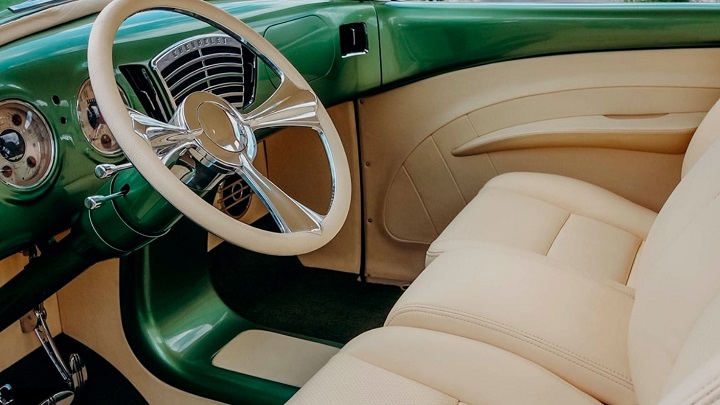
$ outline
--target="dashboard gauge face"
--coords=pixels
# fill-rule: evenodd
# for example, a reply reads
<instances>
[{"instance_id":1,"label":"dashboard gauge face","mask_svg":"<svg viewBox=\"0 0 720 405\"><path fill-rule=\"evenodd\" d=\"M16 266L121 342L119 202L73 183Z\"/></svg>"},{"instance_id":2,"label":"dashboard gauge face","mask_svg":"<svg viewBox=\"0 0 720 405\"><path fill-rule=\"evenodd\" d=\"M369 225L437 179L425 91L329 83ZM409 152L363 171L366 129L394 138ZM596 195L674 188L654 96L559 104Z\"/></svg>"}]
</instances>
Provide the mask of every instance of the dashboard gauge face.
<instances>
[{"instance_id":1,"label":"dashboard gauge face","mask_svg":"<svg viewBox=\"0 0 720 405\"><path fill-rule=\"evenodd\" d=\"M54 139L46 122L37 110L28 104L17 100L8 100L0 102L0 181L13 187L21 189L28 189L39 185L47 176L53 163L55 150Z\"/></svg>"},{"instance_id":2,"label":"dashboard gauge face","mask_svg":"<svg viewBox=\"0 0 720 405\"><path fill-rule=\"evenodd\" d=\"M105 121L96 101L93 89L89 80L86 80L81 87L78 95L77 104L77 111L78 117L82 131L85 137L94 149L101 154L108 156L119 154L120 148L114 136ZM127 97L119 86L118 89L126 105L128 104Z\"/></svg>"}]
</instances>

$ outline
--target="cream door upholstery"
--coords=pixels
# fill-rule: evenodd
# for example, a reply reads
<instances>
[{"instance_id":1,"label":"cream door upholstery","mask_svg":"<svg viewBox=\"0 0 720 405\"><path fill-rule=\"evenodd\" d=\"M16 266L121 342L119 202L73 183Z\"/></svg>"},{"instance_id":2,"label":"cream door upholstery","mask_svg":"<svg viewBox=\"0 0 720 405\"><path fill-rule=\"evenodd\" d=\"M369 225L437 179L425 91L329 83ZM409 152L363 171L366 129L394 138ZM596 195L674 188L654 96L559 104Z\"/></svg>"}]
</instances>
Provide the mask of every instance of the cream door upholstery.
<instances>
[{"instance_id":1,"label":"cream door upholstery","mask_svg":"<svg viewBox=\"0 0 720 405\"><path fill-rule=\"evenodd\" d=\"M480 245L489 242L515 247L544 255L577 268L587 275L605 278L626 284L637 253L644 241L657 214L599 187L577 180L555 175L535 173L510 173L495 178L486 184L480 192L459 214L431 245L426 256L426 264L430 264L441 252L461 247Z\"/></svg>"},{"instance_id":2,"label":"cream door upholstery","mask_svg":"<svg viewBox=\"0 0 720 405\"><path fill-rule=\"evenodd\" d=\"M516 404L558 405L569 404L600 404L598 402L534 363L489 345L447 334L414 328L398 327L386 327L365 333L349 343L289 401L289 405L367 405L372 404L395 405L440 405L473 404L479 405Z\"/></svg>"},{"instance_id":3,"label":"cream door upholstery","mask_svg":"<svg viewBox=\"0 0 720 405\"><path fill-rule=\"evenodd\" d=\"M536 403L541 401L516 396L528 392L540 396L537 386L526 380L527 361L533 360L594 397L607 403L669 404L707 404L720 402L720 219L720 141L715 141L685 176L657 216L635 266L636 294L633 305L631 289L618 283L586 277L542 255L489 243L482 248L459 249L442 253L406 293L387 321L391 325L359 337L345 348L298 393L295 404L346 402L359 398L358 403L465 403L469 404ZM632 383L636 397L614 386L622 374ZM564 403L571 390L553 386L554 403ZM497 345L497 357L488 358L488 343ZM504 350L513 351L526 359L521 367L514 356ZM559 365L566 361L579 370L572 372ZM413 327L437 329L424 335ZM536 375L531 378L547 385L550 380ZM613 382L602 387L600 373ZM432 337L432 343L421 344L422 336ZM598 373L582 372L580 365ZM446 336L460 334L473 339ZM538 354L545 349L553 354Z\"/></svg>"},{"instance_id":4,"label":"cream door upholstery","mask_svg":"<svg viewBox=\"0 0 720 405\"><path fill-rule=\"evenodd\" d=\"M426 249L489 179L503 173L521 171L550 173L576 178L599 186L657 213L679 181L684 151L699 117L707 113L720 96L720 49L679 49L591 53L534 58L492 64L436 76L360 100L358 114L364 200L365 269L370 278L413 280L423 268ZM496 137L513 137L513 142L494 142L489 149L478 148L472 156L455 156L458 147Z\"/></svg>"},{"instance_id":5,"label":"cream door upholstery","mask_svg":"<svg viewBox=\"0 0 720 405\"><path fill-rule=\"evenodd\" d=\"M618 404L633 404L635 400L627 351L628 326L634 301L634 291L622 284L604 280L597 280L578 274L574 270L542 255L490 244L482 247L449 251L436 259L417 279L403 295L389 314L386 325L426 328L482 341L529 359L605 403Z\"/></svg>"}]
</instances>

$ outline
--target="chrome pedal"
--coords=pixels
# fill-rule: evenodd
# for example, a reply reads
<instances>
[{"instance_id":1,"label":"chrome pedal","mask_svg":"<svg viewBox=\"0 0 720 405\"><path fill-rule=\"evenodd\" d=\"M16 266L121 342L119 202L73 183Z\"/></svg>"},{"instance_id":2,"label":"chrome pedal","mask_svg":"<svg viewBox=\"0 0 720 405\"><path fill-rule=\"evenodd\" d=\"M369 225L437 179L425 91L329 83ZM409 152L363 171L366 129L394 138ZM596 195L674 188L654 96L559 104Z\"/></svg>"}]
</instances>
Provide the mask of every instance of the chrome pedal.
<instances>
[{"instance_id":1,"label":"chrome pedal","mask_svg":"<svg viewBox=\"0 0 720 405\"><path fill-rule=\"evenodd\" d=\"M74 391L82 391L85 387L87 379L87 370L85 365L83 361L79 355L75 353L70 355L69 362L69 367L70 375L72 379L72 386Z\"/></svg>"}]
</instances>

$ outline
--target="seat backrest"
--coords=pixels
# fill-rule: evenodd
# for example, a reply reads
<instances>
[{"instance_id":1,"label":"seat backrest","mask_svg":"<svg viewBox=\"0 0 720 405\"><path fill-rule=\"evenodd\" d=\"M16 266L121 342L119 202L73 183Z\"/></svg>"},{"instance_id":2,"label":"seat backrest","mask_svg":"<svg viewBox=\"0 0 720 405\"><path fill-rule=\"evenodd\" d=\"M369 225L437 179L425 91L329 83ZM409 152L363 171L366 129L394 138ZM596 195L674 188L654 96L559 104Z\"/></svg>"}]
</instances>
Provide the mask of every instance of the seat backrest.
<instances>
[{"instance_id":1,"label":"seat backrest","mask_svg":"<svg viewBox=\"0 0 720 405\"><path fill-rule=\"evenodd\" d=\"M720 361L711 359L720 355L720 141L713 143L682 180L661 211L651 230L637 265L638 274L636 300L630 325L629 347L632 376L640 405L657 403L662 398L677 395L678 390L687 390L688 385L715 389L720 392ZM704 123L704 131L720 131L720 112L714 125Z\"/></svg>"},{"instance_id":2,"label":"seat backrest","mask_svg":"<svg viewBox=\"0 0 720 405\"><path fill-rule=\"evenodd\" d=\"M704 118L699 127L698 127L689 144L683 162L681 176L684 177L703 155L713 143L716 139L720 138L720 99L710 110Z\"/></svg>"}]
</instances>

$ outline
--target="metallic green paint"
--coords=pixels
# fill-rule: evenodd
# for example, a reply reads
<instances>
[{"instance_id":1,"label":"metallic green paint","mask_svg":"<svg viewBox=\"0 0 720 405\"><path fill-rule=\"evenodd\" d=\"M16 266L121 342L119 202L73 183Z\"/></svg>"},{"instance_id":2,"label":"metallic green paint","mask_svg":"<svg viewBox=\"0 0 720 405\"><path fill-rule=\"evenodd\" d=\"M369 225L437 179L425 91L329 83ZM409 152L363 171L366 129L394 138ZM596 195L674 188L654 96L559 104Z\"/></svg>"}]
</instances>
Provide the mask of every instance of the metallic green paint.
<instances>
[{"instance_id":1,"label":"metallic green paint","mask_svg":"<svg viewBox=\"0 0 720 405\"><path fill-rule=\"evenodd\" d=\"M265 328L240 317L225 306L216 294L209 278L206 250L207 232L184 218L168 234L139 251L121 259L121 306L125 309L122 314L123 326L131 346L146 368L166 382L199 395L234 404L282 404L296 392L297 388L251 376L241 374L211 366L212 357L228 342L244 330Z\"/></svg>"},{"instance_id":2,"label":"metallic green paint","mask_svg":"<svg viewBox=\"0 0 720 405\"><path fill-rule=\"evenodd\" d=\"M514 59L566 53L615 50L719 46L720 42L720 31L717 24L720 19L720 4L567 4L519 3L513 4L485 3L393 2L376 3L380 28L383 84L394 87L421 78L466 67Z\"/></svg>"}]
</instances>

